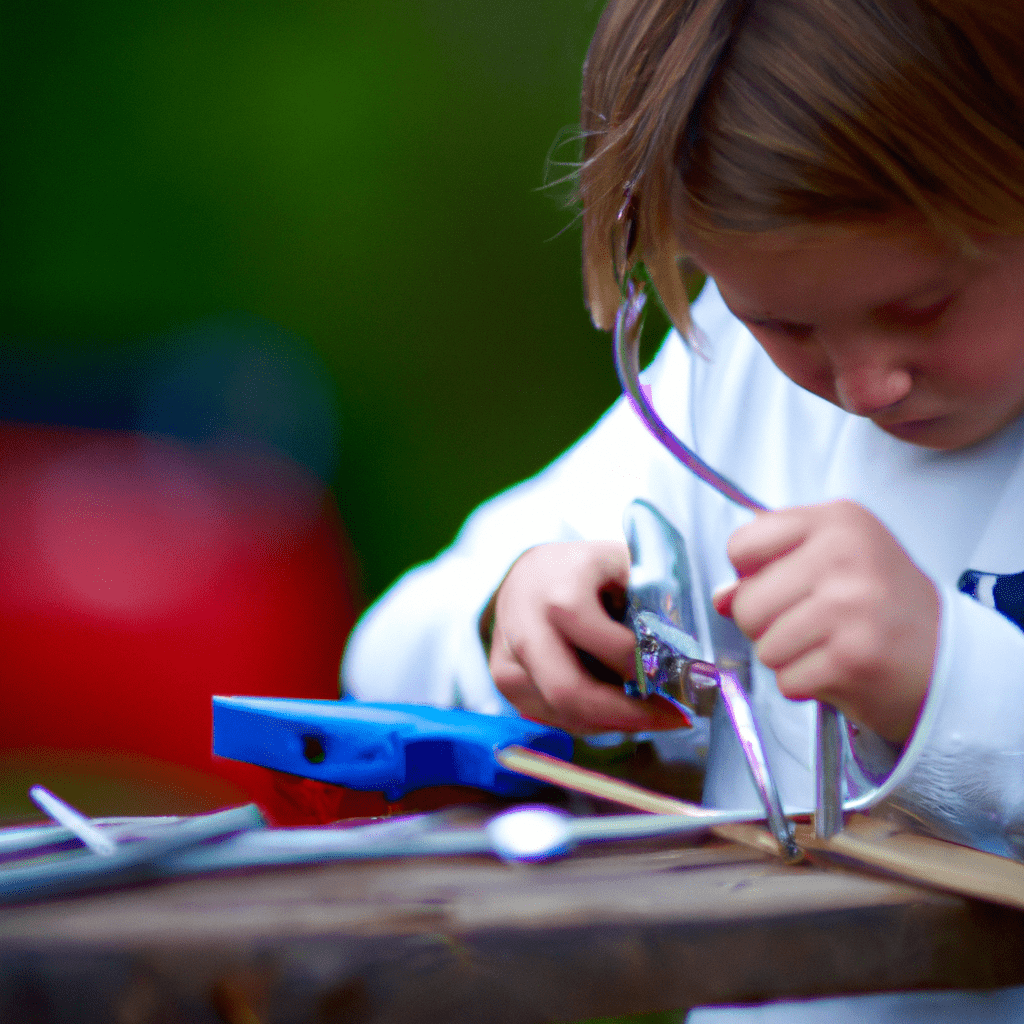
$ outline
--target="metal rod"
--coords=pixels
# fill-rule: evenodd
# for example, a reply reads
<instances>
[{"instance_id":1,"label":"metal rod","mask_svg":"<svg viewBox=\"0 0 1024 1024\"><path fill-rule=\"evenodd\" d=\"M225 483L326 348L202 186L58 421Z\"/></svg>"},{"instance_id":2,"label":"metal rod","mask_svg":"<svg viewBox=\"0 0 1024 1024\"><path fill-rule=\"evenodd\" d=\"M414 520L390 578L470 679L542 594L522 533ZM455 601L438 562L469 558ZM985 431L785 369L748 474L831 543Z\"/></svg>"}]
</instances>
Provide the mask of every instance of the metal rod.
<instances>
[{"instance_id":1,"label":"metal rod","mask_svg":"<svg viewBox=\"0 0 1024 1024\"><path fill-rule=\"evenodd\" d=\"M735 674L729 670L718 670L719 689L743 751L749 769L766 812L768 826L782 849L787 859L795 862L801 859L802 855L795 841L792 823L786 818L778 790L764 754L763 746L755 718L747 696Z\"/></svg>"},{"instance_id":2,"label":"metal rod","mask_svg":"<svg viewBox=\"0 0 1024 1024\"><path fill-rule=\"evenodd\" d=\"M661 419L644 393L639 380L639 341L646 298L642 284L628 275L623 286L623 298L617 314L614 335L614 354L617 373L623 390L647 428L689 471L731 501L751 511L767 511L769 508L712 468L676 436ZM818 702L815 828L831 828L830 836L842 829L842 751L839 712L830 705Z\"/></svg>"},{"instance_id":3,"label":"metal rod","mask_svg":"<svg viewBox=\"0 0 1024 1024\"><path fill-rule=\"evenodd\" d=\"M688 470L731 501L752 511L767 511L768 507L747 493L730 480L712 468L676 436L663 422L643 392L639 380L638 354L640 330L646 297L641 287L632 279L626 283L624 300L618 311L614 336L615 365L621 386L631 401L634 408L648 429Z\"/></svg>"},{"instance_id":4,"label":"metal rod","mask_svg":"<svg viewBox=\"0 0 1024 1024\"><path fill-rule=\"evenodd\" d=\"M72 831L80 841L93 852L104 857L111 856L118 852L118 844L104 833L76 810L41 785L35 785L28 790L30 797L36 805L61 825Z\"/></svg>"},{"instance_id":5,"label":"metal rod","mask_svg":"<svg viewBox=\"0 0 1024 1024\"><path fill-rule=\"evenodd\" d=\"M819 702L817 706L816 779L815 809L814 824L816 838L829 839L843 829L843 820L841 794L842 772L842 722L839 714L834 707Z\"/></svg>"}]
</instances>

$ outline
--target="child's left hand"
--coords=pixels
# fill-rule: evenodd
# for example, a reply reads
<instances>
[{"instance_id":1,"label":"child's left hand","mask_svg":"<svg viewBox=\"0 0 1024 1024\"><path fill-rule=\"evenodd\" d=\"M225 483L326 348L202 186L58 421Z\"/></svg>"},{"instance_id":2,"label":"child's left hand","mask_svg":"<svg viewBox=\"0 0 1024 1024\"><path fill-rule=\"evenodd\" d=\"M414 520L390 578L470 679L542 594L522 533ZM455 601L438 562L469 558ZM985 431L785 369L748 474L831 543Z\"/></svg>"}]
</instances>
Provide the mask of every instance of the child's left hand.
<instances>
[{"instance_id":1,"label":"child's left hand","mask_svg":"<svg viewBox=\"0 0 1024 1024\"><path fill-rule=\"evenodd\" d=\"M930 682L938 638L939 600L935 586L918 568L884 525L863 507L850 501L764 512L734 532L726 549L740 580L714 593L715 610L731 618L754 643L758 660L774 671L781 694L793 700L816 698L834 705L853 721L865 725L887 739L902 743L912 732Z\"/></svg>"}]
</instances>

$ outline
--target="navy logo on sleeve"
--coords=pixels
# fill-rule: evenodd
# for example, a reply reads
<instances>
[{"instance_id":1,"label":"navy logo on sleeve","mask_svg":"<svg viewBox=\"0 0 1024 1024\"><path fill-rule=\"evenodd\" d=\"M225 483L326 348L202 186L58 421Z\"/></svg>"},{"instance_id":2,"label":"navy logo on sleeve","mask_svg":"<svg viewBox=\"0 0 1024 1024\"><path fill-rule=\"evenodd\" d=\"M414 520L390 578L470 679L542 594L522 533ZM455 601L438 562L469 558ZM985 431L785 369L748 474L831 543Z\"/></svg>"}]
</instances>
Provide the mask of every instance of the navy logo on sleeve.
<instances>
[{"instance_id":1,"label":"navy logo on sleeve","mask_svg":"<svg viewBox=\"0 0 1024 1024\"><path fill-rule=\"evenodd\" d=\"M1020 628L1024 630L1024 573L999 575L968 570L961 575L958 581L958 589L979 601L982 605L995 609L1012 621Z\"/></svg>"}]
</instances>

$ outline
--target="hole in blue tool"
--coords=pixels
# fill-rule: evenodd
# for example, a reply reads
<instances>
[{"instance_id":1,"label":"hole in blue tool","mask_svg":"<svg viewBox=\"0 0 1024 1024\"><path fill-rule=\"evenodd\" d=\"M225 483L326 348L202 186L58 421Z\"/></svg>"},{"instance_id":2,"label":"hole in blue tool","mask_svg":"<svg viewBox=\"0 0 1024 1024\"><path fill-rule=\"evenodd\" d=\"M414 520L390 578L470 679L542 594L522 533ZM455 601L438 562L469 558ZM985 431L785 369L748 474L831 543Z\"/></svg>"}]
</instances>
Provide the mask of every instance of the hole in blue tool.
<instances>
[{"instance_id":1,"label":"hole in blue tool","mask_svg":"<svg viewBox=\"0 0 1024 1024\"><path fill-rule=\"evenodd\" d=\"M323 763L326 758L326 752L322 741L317 737L313 735L305 735L301 737L302 743L302 750L304 758L311 764L318 764Z\"/></svg>"}]
</instances>

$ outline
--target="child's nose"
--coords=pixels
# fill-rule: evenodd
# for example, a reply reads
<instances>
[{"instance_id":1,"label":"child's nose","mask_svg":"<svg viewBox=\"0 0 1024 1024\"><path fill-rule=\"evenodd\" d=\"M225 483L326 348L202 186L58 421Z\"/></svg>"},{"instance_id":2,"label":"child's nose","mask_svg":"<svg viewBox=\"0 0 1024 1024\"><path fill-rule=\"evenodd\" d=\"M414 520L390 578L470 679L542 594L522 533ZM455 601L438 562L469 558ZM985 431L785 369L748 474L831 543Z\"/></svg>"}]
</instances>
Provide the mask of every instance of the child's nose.
<instances>
[{"instance_id":1,"label":"child's nose","mask_svg":"<svg viewBox=\"0 0 1024 1024\"><path fill-rule=\"evenodd\" d=\"M913 386L913 378L908 369L883 354L863 351L834 365L834 387L840 403L848 412L861 416L873 416L903 400L910 392Z\"/></svg>"}]
</instances>

